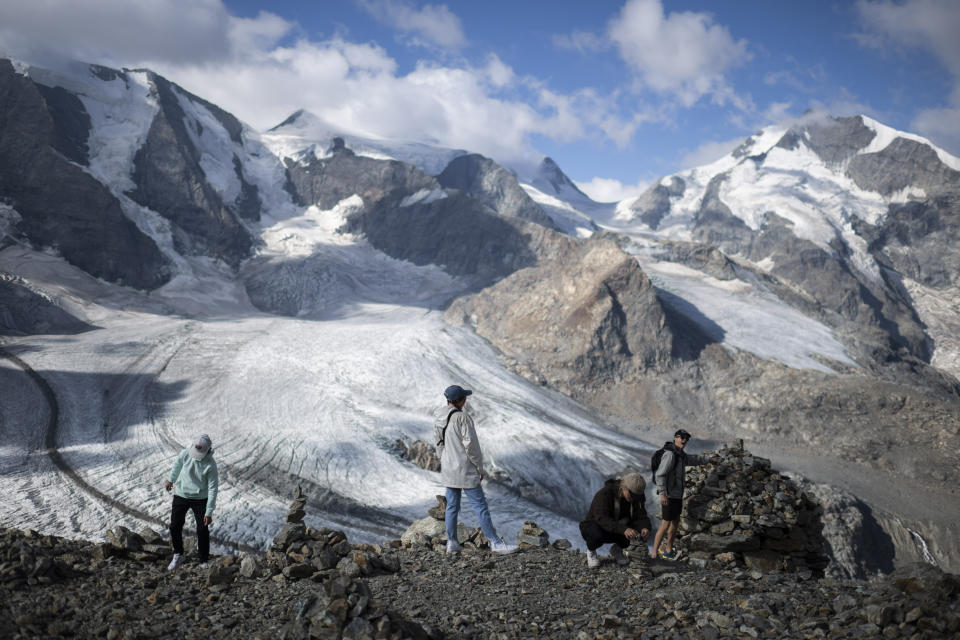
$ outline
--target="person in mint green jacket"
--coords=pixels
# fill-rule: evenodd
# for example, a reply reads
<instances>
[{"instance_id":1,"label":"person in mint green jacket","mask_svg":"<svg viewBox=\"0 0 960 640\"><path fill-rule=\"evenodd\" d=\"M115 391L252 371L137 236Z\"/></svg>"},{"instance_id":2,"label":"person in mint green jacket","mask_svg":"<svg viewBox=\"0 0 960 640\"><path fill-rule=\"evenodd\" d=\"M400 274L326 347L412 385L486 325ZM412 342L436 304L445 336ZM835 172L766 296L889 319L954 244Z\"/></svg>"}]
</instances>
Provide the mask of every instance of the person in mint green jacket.
<instances>
[{"instance_id":1,"label":"person in mint green jacket","mask_svg":"<svg viewBox=\"0 0 960 640\"><path fill-rule=\"evenodd\" d=\"M210 544L209 527L212 522L212 515L215 508L219 481L217 464L214 459L211 440L207 434L201 434L193 444L180 452L174 462L165 486L167 491L173 490L173 504L171 513L170 532L174 555L167 569L174 570L182 563L183 551L183 527L188 509L193 512L197 527L197 539L200 562L204 564L208 561Z\"/></svg>"}]
</instances>

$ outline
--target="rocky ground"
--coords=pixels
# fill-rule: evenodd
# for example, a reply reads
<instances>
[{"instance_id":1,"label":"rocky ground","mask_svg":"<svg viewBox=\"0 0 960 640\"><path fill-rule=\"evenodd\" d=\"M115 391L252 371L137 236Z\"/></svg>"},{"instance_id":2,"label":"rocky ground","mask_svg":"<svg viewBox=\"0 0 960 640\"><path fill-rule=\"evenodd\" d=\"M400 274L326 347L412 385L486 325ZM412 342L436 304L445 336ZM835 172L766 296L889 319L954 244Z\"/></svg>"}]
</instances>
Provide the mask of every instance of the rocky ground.
<instances>
[{"instance_id":1,"label":"rocky ground","mask_svg":"<svg viewBox=\"0 0 960 640\"><path fill-rule=\"evenodd\" d=\"M450 557L428 546L402 547L388 553L398 560L397 571L360 578L358 565L349 561L299 580L291 571L273 572L268 557L216 557L206 569L191 561L176 571L166 571L167 557L133 559L134 551L102 557L104 545L42 536L30 532L5 530L0 537L0 638L16 638L490 638L949 638L960 632L960 579L927 565L912 565L873 582L817 579L810 573L764 572L739 568L716 569L680 562L634 558L628 567L620 567L607 557L598 569L587 570L584 554L547 547L502 556L476 549ZM372 548L359 545L352 550L370 554Z\"/></svg>"},{"instance_id":2,"label":"rocky ground","mask_svg":"<svg viewBox=\"0 0 960 640\"><path fill-rule=\"evenodd\" d=\"M298 488L286 519L266 553L216 556L206 565L190 561L170 572L170 545L154 530L135 532L121 526L108 530L106 542L76 541L11 529L0 530L0 638L279 638L287 640L328 639L553 638L597 639L616 638L946 638L960 635L960 579L929 564L909 564L872 581L837 579L823 535L824 506L801 486L740 446L718 450L716 463L687 469L688 494L677 546L684 554L679 561L650 560L646 546L629 547L625 567L606 557L599 568L588 569L584 555L529 521L518 534L519 552L507 556L490 553L480 531L460 531L463 553L446 555L442 499L398 539L375 545L350 543L342 532L305 526L307 498Z\"/></svg>"},{"instance_id":3,"label":"rocky ground","mask_svg":"<svg viewBox=\"0 0 960 640\"><path fill-rule=\"evenodd\" d=\"M460 638L790 638L953 638L960 628L957 606L960 581L929 566L915 565L876 582L817 580L809 574L750 571L739 569L698 569L687 563L633 559L629 567L619 567L608 557L598 569L587 570L584 554L547 548L501 557L482 552L467 552L451 559L424 548L401 552L401 572L370 579L372 592L425 627Z\"/></svg>"}]
</instances>

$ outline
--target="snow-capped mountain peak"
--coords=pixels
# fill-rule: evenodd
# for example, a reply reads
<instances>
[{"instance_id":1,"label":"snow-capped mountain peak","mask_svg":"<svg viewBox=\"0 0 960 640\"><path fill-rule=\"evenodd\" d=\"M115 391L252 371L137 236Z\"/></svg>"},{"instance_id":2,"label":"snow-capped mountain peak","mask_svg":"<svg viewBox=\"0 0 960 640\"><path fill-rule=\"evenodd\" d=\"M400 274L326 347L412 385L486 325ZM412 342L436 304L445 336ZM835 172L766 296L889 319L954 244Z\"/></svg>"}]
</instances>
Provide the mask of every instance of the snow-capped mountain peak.
<instances>
[{"instance_id":1,"label":"snow-capped mountain peak","mask_svg":"<svg viewBox=\"0 0 960 640\"><path fill-rule=\"evenodd\" d=\"M274 154L281 158L295 158L306 150L318 158L326 157L335 138L342 139L346 147L358 155L383 160L397 160L411 164L431 175L437 175L456 157L466 155L466 151L422 142L381 139L363 136L341 129L313 113L300 109L276 126L270 129L262 135L263 141Z\"/></svg>"}]
</instances>

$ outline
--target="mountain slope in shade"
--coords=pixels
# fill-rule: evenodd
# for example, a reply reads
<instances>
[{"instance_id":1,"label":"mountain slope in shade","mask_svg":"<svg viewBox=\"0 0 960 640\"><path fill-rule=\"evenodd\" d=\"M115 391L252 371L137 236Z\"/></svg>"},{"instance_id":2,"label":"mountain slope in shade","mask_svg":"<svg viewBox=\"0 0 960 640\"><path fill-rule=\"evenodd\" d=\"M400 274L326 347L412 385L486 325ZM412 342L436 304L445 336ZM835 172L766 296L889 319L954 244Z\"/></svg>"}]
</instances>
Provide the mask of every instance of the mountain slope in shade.
<instances>
[{"instance_id":1,"label":"mountain slope in shade","mask_svg":"<svg viewBox=\"0 0 960 640\"><path fill-rule=\"evenodd\" d=\"M58 149L64 157L85 168L86 175L112 195L124 217L156 245L169 265L167 278L204 269L203 259L221 262L234 269L253 252L258 236L257 222L263 214L289 215L290 197L280 188L284 180L283 166L259 142L258 135L222 109L147 70L118 70L72 62L55 71L18 64L19 76L38 87L51 107ZM65 206L71 199L53 193L44 215ZM71 188L78 180L50 181L60 189ZM123 262L125 270L136 270L135 259ZM164 281L141 284L152 289ZM147 261L149 251L137 251ZM118 261L124 252L115 251Z\"/></svg>"}]
</instances>

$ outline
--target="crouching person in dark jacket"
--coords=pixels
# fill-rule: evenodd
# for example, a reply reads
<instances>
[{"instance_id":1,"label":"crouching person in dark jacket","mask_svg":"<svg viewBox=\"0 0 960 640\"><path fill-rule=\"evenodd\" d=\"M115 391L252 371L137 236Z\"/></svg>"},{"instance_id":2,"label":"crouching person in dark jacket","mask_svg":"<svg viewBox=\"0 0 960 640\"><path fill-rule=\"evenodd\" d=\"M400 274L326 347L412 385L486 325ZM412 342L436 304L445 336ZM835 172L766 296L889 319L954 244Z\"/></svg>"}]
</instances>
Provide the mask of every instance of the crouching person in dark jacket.
<instances>
[{"instance_id":1,"label":"crouching person in dark jacket","mask_svg":"<svg viewBox=\"0 0 960 640\"><path fill-rule=\"evenodd\" d=\"M629 559L624 556L623 551L633 540L647 540L650 534L651 522L645 509L645 481L639 473L625 475L622 479L611 479L606 481L603 488L595 494L586 518L580 523L580 530L587 546L587 563L589 568L599 567L600 561L595 551L601 546L608 543L612 543L611 554L619 566L629 564Z\"/></svg>"}]
</instances>

